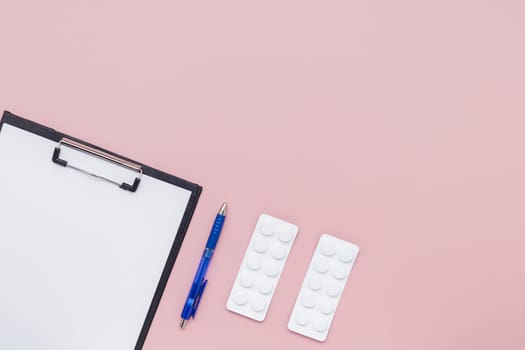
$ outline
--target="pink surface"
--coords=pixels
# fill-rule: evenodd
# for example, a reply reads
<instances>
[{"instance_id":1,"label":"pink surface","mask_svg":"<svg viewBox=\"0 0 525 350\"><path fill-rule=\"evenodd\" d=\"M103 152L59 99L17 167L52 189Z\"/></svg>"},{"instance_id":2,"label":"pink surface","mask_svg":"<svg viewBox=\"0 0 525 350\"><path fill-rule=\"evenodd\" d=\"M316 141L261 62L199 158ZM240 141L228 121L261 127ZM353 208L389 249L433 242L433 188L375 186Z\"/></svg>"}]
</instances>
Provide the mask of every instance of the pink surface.
<instances>
[{"instance_id":1,"label":"pink surface","mask_svg":"<svg viewBox=\"0 0 525 350\"><path fill-rule=\"evenodd\" d=\"M27 117L204 185L204 192L144 349L152 350L217 347L261 349L281 348L322 349L478 349L525 349L525 297L525 2L517 0L393 1L384 0L332 1L291 0L155 1L42 1L4 0L0 1L0 107ZM342 299L327 342L323 345L289 332L285 326L318 237L325 231L361 245L361 253ZM259 213L266 212L299 225L300 232L265 322L260 324L227 312L224 305ZM177 329L179 314L214 215L222 199L230 202L230 215L209 274L210 281L198 315L184 332Z\"/></svg>"}]
</instances>

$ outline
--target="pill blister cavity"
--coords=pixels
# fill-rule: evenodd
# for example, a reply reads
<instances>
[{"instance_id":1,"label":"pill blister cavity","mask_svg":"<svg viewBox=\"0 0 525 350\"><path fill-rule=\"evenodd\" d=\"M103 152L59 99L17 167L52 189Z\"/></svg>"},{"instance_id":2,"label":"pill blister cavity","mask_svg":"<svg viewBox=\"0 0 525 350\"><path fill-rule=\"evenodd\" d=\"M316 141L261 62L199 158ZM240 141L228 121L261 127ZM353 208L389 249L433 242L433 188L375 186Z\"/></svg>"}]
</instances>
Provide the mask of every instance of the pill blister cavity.
<instances>
[{"instance_id":1,"label":"pill blister cavity","mask_svg":"<svg viewBox=\"0 0 525 350\"><path fill-rule=\"evenodd\" d=\"M341 280L343 280L347 275L348 271L346 267L342 265L339 264L333 268L333 275L336 279Z\"/></svg>"},{"instance_id":2,"label":"pill blister cavity","mask_svg":"<svg viewBox=\"0 0 525 350\"><path fill-rule=\"evenodd\" d=\"M314 266L315 270L320 273L325 273L327 272L329 268L329 264L326 260L322 259L319 259L315 261Z\"/></svg>"},{"instance_id":3,"label":"pill blister cavity","mask_svg":"<svg viewBox=\"0 0 525 350\"><path fill-rule=\"evenodd\" d=\"M320 277L313 275L315 276L311 276L308 282L308 284L311 290L316 291L320 290L322 286L322 281Z\"/></svg>"},{"instance_id":4,"label":"pill blister cavity","mask_svg":"<svg viewBox=\"0 0 525 350\"><path fill-rule=\"evenodd\" d=\"M313 321L313 328L318 332L324 332L327 328L328 323L327 323L326 319L323 318L319 318Z\"/></svg>"},{"instance_id":5,"label":"pill blister cavity","mask_svg":"<svg viewBox=\"0 0 525 350\"><path fill-rule=\"evenodd\" d=\"M254 247L255 251L261 254L264 254L268 249L268 245L267 241L261 238L258 238L254 240Z\"/></svg>"},{"instance_id":6,"label":"pill blister cavity","mask_svg":"<svg viewBox=\"0 0 525 350\"><path fill-rule=\"evenodd\" d=\"M354 253L352 249L350 247L346 246L345 247L341 247L338 251L338 255L340 260L345 263L349 263L353 261L354 257Z\"/></svg>"},{"instance_id":7,"label":"pill blister cavity","mask_svg":"<svg viewBox=\"0 0 525 350\"><path fill-rule=\"evenodd\" d=\"M281 225L278 229L277 231L279 240L284 243L288 243L292 240L293 236L292 228L288 225Z\"/></svg>"},{"instance_id":8,"label":"pill blister cavity","mask_svg":"<svg viewBox=\"0 0 525 350\"><path fill-rule=\"evenodd\" d=\"M254 254L250 254L250 255L247 260L247 265L250 270L257 271L261 266L261 259L258 255Z\"/></svg>"},{"instance_id":9,"label":"pill blister cavity","mask_svg":"<svg viewBox=\"0 0 525 350\"><path fill-rule=\"evenodd\" d=\"M285 258L287 251L286 253L286 249L283 245L279 244L274 244L271 248L271 254L273 258L277 260L281 260Z\"/></svg>"},{"instance_id":10,"label":"pill blister cavity","mask_svg":"<svg viewBox=\"0 0 525 350\"><path fill-rule=\"evenodd\" d=\"M242 286L246 288L250 288L254 285L255 281L255 277L251 274L245 273L241 276L240 282Z\"/></svg>"},{"instance_id":11,"label":"pill blister cavity","mask_svg":"<svg viewBox=\"0 0 525 350\"><path fill-rule=\"evenodd\" d=\"M258 285L258 288L257 288L259 292L260 293L264 295L269 295L273 290L273 284L270 280L265 278L266 279L261 279L261 280Z\"/></svg>"},{"instance_id":12,"label":"pill blister cavity","mask_svg":"<svg viewBox=\"0 0 525 350\"><path fill-rule=\"evenodd\" d=\"M316 299L314 294L307 292L303 294L302 301L303 306L307 308L313 308L316 304Z\"/></svg>"},{"instance_id":13,"label":"pill blister cavity","mask_svg":"<svg viewBox=\"0 0 525 350\"><path fill-rule=\"evenodd\" d=\"M297 324L301 326L305 326L309 323L310 319L309 314L307 311L303 310L299 310L296 314L295 316L295 320Z\"/></svg>"},{"instance_id":14,"label":"pill blister cavity","mask_svg":"<svg viewBox=\"0 0 525 350\"><path fill-rule=\"evenodd\" d=\"M333 256L336 252L336 243L331 240L325 240L321 245L321 250L322 254L328 257L329 257Z\"/></svg>"},{"instance_id":15,"label":"pill blister cavity","mask_svg":"<svg viewBox=\"0 0 525 350\"><path fill-rule=\"evenodd\" d=\"M274 263L268 263L265 267L265 274L270 277L276 277L279 273L280 271L279 266Z\"/></svg>"},{"instance_id":16,"label":"pill blister cavity","mask_svg":"<svg viewBox=\"0 0 525 350\"><path fill-rule=\"evenodd\" d=\"M253 310L257 312L261 312L265 310L266 308L266 301L261 297L255 296L252 301L251 304Z\"/></svg>"},{"instance_id":17,"label":"pill blister cavity","mask_svg":"<svg viewBox=\"0 0 525 350\"><path fill-rule=\"evenodd\" d=\"M329 300L322 300L320 304L320 309L322 313L326 315L330 315L333 313L334 309L334 304Z\"/></svg>"},{"instance_id":18,"label":"pill blister cavity","mask_svg":"<svg viewBox=\"0 0 525 350\"><path fill-rule=\"evenodd\" d=\"M246 304L248 301L248 294L240 290L235 293L234 298L235 303L241 306Z\"/></svg>"},{"instance_id":19,"label":"pill blister cavity","mask_svg":"<svg viewBox=\"0 0 525 350\"><path fill-rule=\"evenodd\" d=\"M260 227L260 231L263 235L268 236L268 237L273 235L275 228L275 224L272 219L268 218L264 219Z\"/></svg>"},{"instance_id":20,"label":"pill blister cavity","mask_svg":"<svg viewBox=\"0 0 525 350\"><path fill-rule=\"evenodd\" d=\"M339 285L336 283L329 283L326 287L326 294L331 297L337 297L340 293L341 289Z\"/></svg>"}]
</instances>

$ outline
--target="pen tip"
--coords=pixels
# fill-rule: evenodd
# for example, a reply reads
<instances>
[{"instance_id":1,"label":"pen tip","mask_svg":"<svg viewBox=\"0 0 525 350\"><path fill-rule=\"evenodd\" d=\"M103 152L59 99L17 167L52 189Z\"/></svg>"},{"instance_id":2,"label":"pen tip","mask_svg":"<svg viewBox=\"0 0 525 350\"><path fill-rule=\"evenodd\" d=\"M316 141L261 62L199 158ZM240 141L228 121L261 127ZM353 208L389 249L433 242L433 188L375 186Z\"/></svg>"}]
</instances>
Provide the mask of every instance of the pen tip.
<instances>
[{"instance_id":1,"label":"pen tip","mask_svg":"<svg viewBox=\"0 0 525 350\"><path fill-rule=\"evenodd\" d=\"M180 324L180 328L183 329L184 329L185 326L187 322L187 320L183 319L181 319Z\"/></svg>"},{"instance_id":2,"label":"pen tip","mask_svg":"<svg viewBox=\"0 0 525 350\"><path fill-rule=\"evenodd\" d=\"M227 212L227 208L228 206L226 202L224 202L221 207L219 211L219 214L225 216L226 216Z\"/></svg>"}]
</instances>

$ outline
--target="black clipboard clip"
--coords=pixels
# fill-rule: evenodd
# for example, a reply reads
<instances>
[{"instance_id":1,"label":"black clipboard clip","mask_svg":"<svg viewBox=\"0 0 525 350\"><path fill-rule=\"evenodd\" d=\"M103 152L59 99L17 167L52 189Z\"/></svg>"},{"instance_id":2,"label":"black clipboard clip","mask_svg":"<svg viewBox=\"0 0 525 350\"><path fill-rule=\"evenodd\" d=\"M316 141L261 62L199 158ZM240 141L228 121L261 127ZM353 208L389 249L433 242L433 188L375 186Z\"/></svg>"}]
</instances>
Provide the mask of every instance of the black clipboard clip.
<instances>
[{"instance_id":1,"label":"black clipboard clip","mask_svg":"<svg viewBox=\"0 0 525 350\"><path fill-rule=\"evenodd\" d=\"M143 172L142 166L131 162L108 153L80 143L76 141L66 138L62 138L54 150L52 157L52 161L57 164L62 166L71 168L93 177L104 180L116 185L120 188L127 191L136 192L140 183ZM131 170L132 170L138 173L132 185L124 182L120 183L103 176L95 174L89 171L70 164L65 160L60 158L61 146L66 146L79 151L89 154Z\"/></svg>"}]
</instances>

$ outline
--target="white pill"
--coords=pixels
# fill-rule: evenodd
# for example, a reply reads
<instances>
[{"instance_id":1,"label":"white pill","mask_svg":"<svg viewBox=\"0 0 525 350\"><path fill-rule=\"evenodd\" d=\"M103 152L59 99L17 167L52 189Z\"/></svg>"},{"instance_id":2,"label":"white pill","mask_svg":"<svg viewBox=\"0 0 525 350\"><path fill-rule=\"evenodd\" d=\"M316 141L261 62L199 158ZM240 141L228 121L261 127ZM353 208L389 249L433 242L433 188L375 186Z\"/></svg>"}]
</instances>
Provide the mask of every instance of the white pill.
<instances>
[{"instance_id":1,"label":"white pill","mask_svg":"<svg viewBox=\"0 0 525 350\"><path fill-rule=\"evenodd\" d=\"M271 254L274 259L281 260L286 256L286 248L280 244L276 244L271 247Z\"/></svg>"},{"instance_id":2,"label":"white pill","mask_svg":"<svg viewBox=\"0 0 525 350\"><path fill-rule=\"evenodd\" d=\"M321 289L322 285L322 279L317 276L313 275L309 280L308 284L311 290L317 291Z\"/></svg>"},{"instance_id":3,"label":"white pill","mask_svg":"<svg viewBox=\"0 0 525 350\"><path fill-rule=\"evenodd\" d=\"M255 277L253 275L244 273L246 274L244 274L242 275L240 281L241 285L246 288L250 288L254 285L255 281Z\"/></svg>"},{"instance_id":4,"label":"white pill","mask_svg":"<svg viewBox=\"0 0 525 350\"><path fill-rule=\"evenodd\" d=\"M313 308L316 304L316 300L315 295L309 292L305 292L303 295L302 299L302 303L304 307L309 308Z\"/></svg>"},{"instance_id":5,"label":"white pill","mask_svg":"<svg viewBox=\"0 0 525 350\"><path fill-rule=\"evenodd\" d=\"M345 262L343 263L348 263L352 262L354 258L354 254L353 250L349 247L341 247L338 251L338 255L341 261Z\"/></svg>"},{"instance_id":6,"label":"white pill","mask_svg":"<svg viewBox=\"0 0 525 350\"><path fill-rule=\"evenodd\" d=\"M328 315L332 314L332 313L334 310L334 305L331 301L327 300L324 300L320 302L320 309L323 314Z\"/></svg>"},{"instance_id":7,"label":"white pill","mask_svg":"<svg viewBox=\"0 0 525 350\"><path fill-rule=\"evenodd\" d=\"M267 305L265 300L261 297L256 296L254 297L253 298L251 304L253 310L257 312L261 312L261 311L265 310L266 306Z\"/></svg>"},{"instance_id":8,"label":"white pill","mask_svg":"<svg viewBox=\"0 0 525 350\"><path fill-rule=\"evenodd\" d=\"M249 269L254 271L258 270L261 266L261 259L258 255L252 254L248 257L247 261L247 265Z\"/></svg>"},{"instance_id":9,"label":"white pill","mask_svg":"<svg viewBox=\"0 0 525 350\"><path fill-rule=\"evenodd\" d=\"M258 283L258 290L261 294L265 295L269 295L273 290L273 284L269 279L265 278Z\"/></svg>"},{"instance_id":10,"label":"white pill","mask_svg":"<svg viewBox=\"0 0 525 350\"><path fill-rule=\"evenodd\" d=\"M325 273L328 271L329 267L329 265L327 261L323 259L319 259L315 261L314 266L315 270L320 273Z\"/></svg>"},{"instance_id":11,"label":"white pill","mask_svg":"<svg viewBox=\"0 0 525 350\"><path fill-rule=\"evenodd\" d=\"M275 277L278 275L280 271L279 266L273 263L270 263L265 266L265 272L267 276L271 277Z\"/></svg>"},{"instance_id":12,"label":"white pill","mask_svg":"<svg viewBox=\"0 0 525 350\"><path fill-rule=\"evenodd\" d=\"M275 229L275 225L273 221L269 219L267 219L263 221L260 227L260 231L263 235L268 236L272 236L273 234Z\"/></svg>"},{"instance_id":13,"label":"white pill","mask_svg":"<svg viewBox=\"0 0 525 350\"><path fill-rule=\"evenodd\" d=\"M329 257L334 255L336 252L336 246L334 242L330 240L325 240L321 245L321 250L322 254Z\"/></svg>"},{"instance_id":14,"label":"white pill","mask_svg":"<svg viewBox=\"0 0 525 350\"><path fill-rule=\"evenodd\" d=\"M248 296L245 292L241 291L237 291L234 296L234 300L236 304L240 305L244 305L246 304L248 300Z\"/></svg>"},{"instance_id":15,"label":"white pill","mask_svg":"<svg viewBox=\"0 0 525 350\"><path fill-rule=\"evenodd\" d=\"M327 328L327 321L323 318L318 318L313 321L313 328L318 332L324 332Z\"/></svg>"},{"instance_id":16,"label":"white pill","mask_svg":"<svg viewBox=\"0 0 525 350\"><path fill-rule=\"evenodd\" d=\"M309 323L310 319L308 312L304 310L300 310L296 312L295 319L296 323L301 326L305 326Z\"/></svg>"},{"instance_id":17,"label":"white pill","mask_svg":"<svg viewBox=\"0 0 525 350\"><path fill-rule=\"evenodd\" d=\"M267 241L261 238L258 238L254 240L254 247L255 251L262 254L266 252L268 248L268 244Z\"/></svg>"},{"instance_id":18,"label":"white pill","mask_svg":"<svg viewBox=\"0 0 525 350\"><path fill-rule=\"evenodd\" d=\"M344 279L347 275L348 271L346 267L342 265L338 264L340 265L335 266L332 271L333 275L335 278L340 280Z\"/></svg>"},{"instance_id":19,"label":"white pill","mask_svg":"<svg viewBox=\"0 0 525 350\"><path fill-rule=\"evenodd\" d=\"M337 297L340 293L341 289L339 285L336 283L331 283L326 286L326 294L331 297Z\"/></svg>"},{"instance_id":20,"label":"white pill","mask_svg":"<svg viewBox=\"0 0 525 350\"><path fill-rule=\"evenodd\" d=\"M287 243L291 241L293 237L293 234L292 229L290 226L286 225L283 225L279 227L277 231L279 240L283 242L283 243Z\"/></svg>"}]
</instances>

